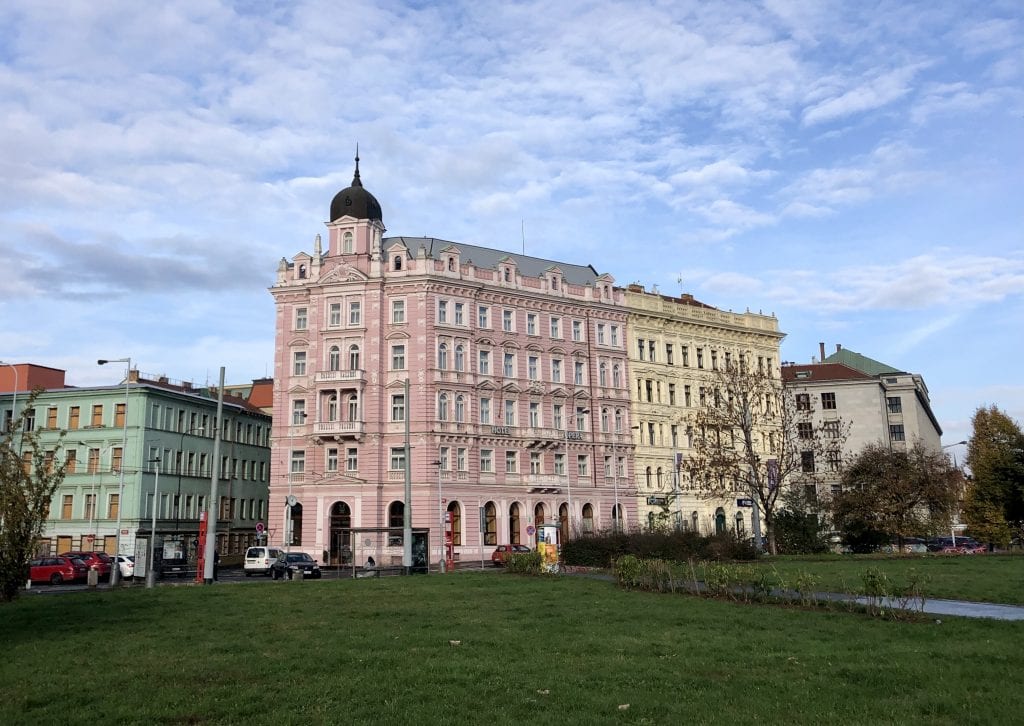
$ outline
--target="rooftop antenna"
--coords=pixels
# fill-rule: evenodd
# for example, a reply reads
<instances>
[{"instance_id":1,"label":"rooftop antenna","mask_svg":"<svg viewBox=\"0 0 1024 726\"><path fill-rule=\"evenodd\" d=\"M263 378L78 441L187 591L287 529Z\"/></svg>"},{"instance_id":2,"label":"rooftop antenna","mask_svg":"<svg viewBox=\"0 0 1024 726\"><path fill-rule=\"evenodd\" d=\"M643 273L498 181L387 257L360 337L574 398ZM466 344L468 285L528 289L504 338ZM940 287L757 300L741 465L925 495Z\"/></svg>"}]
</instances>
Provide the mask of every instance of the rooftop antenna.
<instances>
[{"instance_id":1,"label":"rooftop antenna","mask_svg":"<svg viewBox=\"0 0 1024 726\"><path fill-rule=\"evenodd\" d=\"M683 278L681 274L677 276L677 283L680 287L680 294L682 295L684 290L683 283Z\"/></svg>"},{"instance_id":2,"label":"rooftop antenna","mask_svg":"<svg viewBox=\"0 0 1024 726\"><path fill-rule=\"evenodd\" d=\"M522 249L522 253L525 257L525 220L521 218L521 227Z\"/></svg>"}]
</instances>

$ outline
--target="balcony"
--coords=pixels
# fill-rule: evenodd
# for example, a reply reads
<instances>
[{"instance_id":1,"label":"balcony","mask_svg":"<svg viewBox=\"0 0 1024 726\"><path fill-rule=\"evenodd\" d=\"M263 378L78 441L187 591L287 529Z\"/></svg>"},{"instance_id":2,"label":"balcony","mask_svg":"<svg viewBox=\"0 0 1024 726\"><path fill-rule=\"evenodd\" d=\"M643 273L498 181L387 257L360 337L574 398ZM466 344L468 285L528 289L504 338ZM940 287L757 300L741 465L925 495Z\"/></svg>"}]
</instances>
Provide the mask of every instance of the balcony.
<instances>
[{"instance_id":1,"label":"balcony","mask_svg":"<svg viewBox=\"0 0 1024 726\"><path fill-rule=\"evenodd\" d=\"M351 370L321 371L317 371L314 375L314 379L315 383L343 382L348 381L361 381L365 380L365 371L361 369L349 369Z\"/></svg>"},{"instance_id":2,"label":"balcony","mask_svg":"<svg viewBox=\"0 0 1024 726\"><path fill-rule=\"evenodd\" d=\"M364 433L365 424L363 422L341 421L314 422L314 435L342 435L355 436Z\"/></svg>"}]
</instances>

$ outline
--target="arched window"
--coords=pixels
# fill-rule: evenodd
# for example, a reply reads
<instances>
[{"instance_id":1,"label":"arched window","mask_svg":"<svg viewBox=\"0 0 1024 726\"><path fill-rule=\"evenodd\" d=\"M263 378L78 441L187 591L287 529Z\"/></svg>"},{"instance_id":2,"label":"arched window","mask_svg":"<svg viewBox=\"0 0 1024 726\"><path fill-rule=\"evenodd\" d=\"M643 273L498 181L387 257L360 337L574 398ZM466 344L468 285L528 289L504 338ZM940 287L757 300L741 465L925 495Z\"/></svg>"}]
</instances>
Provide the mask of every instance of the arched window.
<instances>
[{"instance_id":1,"label":"arched window","mask_svg":"<svg viewBox=\"0 0 1024 726\"><path fill-rule=\"evenodd\" d=\"M336 371L340 370L340 350L338 346L332 346L329 351L329 356L328 365L330 371Z\"/></svg>"},{"instance_id":2,"label":"arched window","mask_svg":"<svg viewBox=\"0 0 1024 726\"><path fill-rule=\"evenodd\" d=\"M462 542L461 534L462 530L461 517L461 508L459 502L452 502L448 504L447 510L450 514L452 533L452 543L457 546L461 546Z\"/></svg>"},{"instance_id":3,"label":"arched window","mask_svg":"<svg viewBox=\"0 0 1024 726\"><path fill-rule=\"evenodd\" d=\"M349 349L349 370L360 370L360 350L358 345L352 344Z\"/></svg>"},{"instance_id":4,"label":"arched window","mask_svg":"<svg viewBox=\"0 0 1024 726\"><path fill-rule=\"evenodd\" d=\"M613 366L612 377L612 386L616 388L620 387L621 383L620 366L617 364Z\"/></svg>"},{"instance_id":5,"label":"arched window","mask_svg":"<svg viewBox=\"0 0 1024 726\"><path fill-rule=\"evenodd\" d=\"M622 529L621 522L622 514L622 510L621 505L613 504L612 511L612 522L614 531L619 531Z\"/></svg>"},{"instance_id":6,"label":"arched window","mask_svg":"<svg viewBox=\"0 0 1024 726\"><path fill-rule=\"evenodd\" d=\"M659 489L663 487L663 472L662 467L658 466L656 474L657 480L657 485Z\"/></svg>"},{"instance_id":7,"label":"arched window","mask_svg":"<svg viewBox=\"0 0 1024 726\"><path fill-rule=\"evenodd\" d=\"M464 346L460 344L455 347L454 369L459 372L463 371L465 367L465 361Z\"/></svg>"},{"instance_id":8,"label":"arched window","mask_svg":"<svg viewBox=\"0 0 1024 726\"><path fill-rule=\"evenodd\" d=\"M584 533L593 533L594 529L593 508L591 504L587 503L582 507L582 528Z\"/></svg>"},{"instance_id":9,"label":"arched window","mask_svg":"<svg viewBox=\"0 0 1024 726\"><path fill-rule=\"evenodd\" d=\"M404 522L404 503L400 501L393 501L388 508L388 546L397 546L403 544Z\"/></svg>"},{"instance_id":10,"label":"arched window","mask_svg":"<svg viewBox=\"0 0 1024 726\"><path fill-rule=\"evenodd\" d=\"M645 468L645 474L646 485L649 489L652 484L652 470L650 466Z\"/></svg>"},{"instance_id":11,"label":"arched window","mask_svg":"<svg viewBox=\"0 0 1024 726\"><path fill-rule=\"evenodd\" d=\"M622 433L623 423L623 418L622 409L617 408L615 411L614 417L615 433Z\"/></svg>"},{"instance_id":12,"label":"arched window","mask_svg":"<svg viewBox=\"0 0 1024 726\"><path fill-rule=\"evenodd\" d=\"M534 512L534 525L539 526L545 523L546 519L545 511L545 507L543 503L539 503L535 505Z\"/></svg>"},{"instance_id":13,"label":"arched window","mask_svg":"<svg viewBox=\"0 0 1024 726\"><path fill-rule=\"evenodd\" d=\"M599 366L599 386L607 386L607 363L601 362Z\"/></svg>"},{"instance_id":14,"label":"arched window","mask_svg":"<svg viewBox=\"0 0 1024 726\"><path fill-rule=\"evenodd\" d=\"M351 512L346 502L337 502L331 507L329 525L330 533L329 550L331 562L351 563L351 532L346 530L351 529Z\"/></svg>"},{"instance_id":15,"label":"arched window","mask_svg":"<svg viewBox=\"0 0 1024 726\"><path fill-rule=\"evenodd\" d=\"M450 271L454 271L455 269L455 261L454 257L448 257L447 263L448 265L448 270Z\"/></svg>"},{"instance_id":16,"label":"arched window","mask_svg":"<svg viewBox=\"0 0 1024 726\"><path fill-rule=\"evenodd\" d=\"M302 516L303 508L301 502L290 507L290 528L291 534L290 543L294 545L302 545Z\"/></svg>"},{"instance_id":17,"label":"arched window","mask_svg":"<svg viewBox=\"0 0 1024 726\"><path fill-rule=\"evenodd\" d=\"M456 396L455 401L454 419L456 423L463 423L465 419L465 397L461 394Z\"/></svg>"},{"instance_id":18,"label":"arched window","mask_svg":"<svg viewBox=\"0 0 1024 726\"><path fill-rule=\"evenodd\" d=\"M447 369L448 363L448 347L446 343L442 343L438 346L437 363L437 367L442 370Z\"/></svg>"},{"instance_id":19,"label":"arched window","mask_svg":"<svg viewBox=\"0 0 1024 726\"><path fill-rule=\"evenodd\" d=\"M608 408L601 408L601 431L607 433L609 429L609 412Z\"/></svg>"},{"instance_id":20,"label":"arched window","mask_svg":"<svg viewBox=\"0 0 1024 726\"><path fill-rule=\"evenodd\" d=\"M298 275L299 279L305 279L306 277L306 267L304 264L299 266Z\"/></svg>"},{"instance_id":21,"label":"arched window","mask_svg":"<svg viewBox=\"0 0 1024 726\"><path fill-rule=\"evenodd\" d=\"M723 508L720 507L715 510L715 534L723 534L726 530L726 516Z\"/></svg>"},{"instance_id":22,"label":"arched window","mask_svg":"<svg viewBox=\"0 0 1024 726\"><path fill-rule=\"evenodd\" d=\"M343 235L343 239L342 250L343 254L351 254L353 251L353 235L351 231L346 231Z\"/></svg>"},{"instance_id":23,"label":"arched window","mask_svg":"<svg viewBox=\"0 0 1024 726\"><path fill-rule=\"evenodd\" d=\"M332 422L338 420L338 398L336 394L331 394L328 399L327 412L327 420Z\"/></svg>"},{"instance_id":24,"label":"arched window","mask_svg":"<svg viewBox=\"0 0 1024 726\"><path fill-rule=\"evenodd\" d=\"M488 501L484 507L485 528L484 529L484 545L495 546L497 543L497 536L496 507L493 501Z\"/></svg>"},{"instance_id":25,"label":"arched window","mask_svg":"<svg viewBox=\"0 0 1024 726\"><path fill-rule=\"evenodd\" d=\"M347 405L348 409L348 419L351 423L359 420L358 401L358 394L353 394L349 396Z\"/></svg>"},{"instance_id":26,"label":"arched window","mask_svg":"<svg viewBox=\"0 0 1024 726\"><path fill-rule=\"evenodd\" d=\"M699 521L698 512L694 510L691 514L691 523L692 529L694 533L698 533Z\"/></svg>"},{"instance_id":27,"label":"arched window","mask_svg":"<svg viewBox=\"0 0 1024 726\"><path fill-rule=\"evenodd\" d=\"M743 513L738 510L735 515L735 532L737 537L742 537L745 532L745 525Z\"/></svg>"},{"instance_id":28,"label":"arched window","mask_svg":"<svg viewBox=\"0 0 1024 726\"><path fill-rule=\"evenodd\" d=\"M570 532L570 521L568 505L564 503L559 506L559 524L560 530L559 535L559 539L562 544L569 540Z\"/></svg>"},{"instance_id":29,"label":"arched window","mask_svg":"<svg viewBox=\"0 0 1024 726\"><path fill-rule=\"evenodd\" d=\"M448 406L448 395L445 393L441 393L438 397L437 413L439 421L447 421L449 413Z\"/></svg>"},{"instance_id":30,"label":"arched window","mask_svg":"<svg viewBox=\"0 0 1024 726\"><path fill-rule=\"evenodd\" d=\"M520 544L520 512L518 503L512 503L509 509L509 542L512 544Z\"/></svg>"}]
</instances>

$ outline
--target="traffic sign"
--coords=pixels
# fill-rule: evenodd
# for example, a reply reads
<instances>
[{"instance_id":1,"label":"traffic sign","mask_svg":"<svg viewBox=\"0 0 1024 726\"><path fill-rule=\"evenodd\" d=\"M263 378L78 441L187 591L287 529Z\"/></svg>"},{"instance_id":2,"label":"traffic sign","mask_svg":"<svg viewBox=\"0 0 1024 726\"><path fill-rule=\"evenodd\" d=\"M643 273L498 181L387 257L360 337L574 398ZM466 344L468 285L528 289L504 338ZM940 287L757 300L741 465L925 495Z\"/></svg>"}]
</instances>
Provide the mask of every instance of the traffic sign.
<instances>
[{"instance_id":1,"label":"traffic sign","mask_svg":"<svg viewBox=\"0 0 1024 726\"><path fill-rule=\"evenodd\" d=\"M264 531L264 524L261 522L257 522L255 526L255 530L257 534L262 534Z\"/></svg>"},{"instance_id":2,"label":"traffic sign","mask_svg":"<svg viewBox=\"0 0 1024 726\"><path fill-rule=\"evenodd\" d=\"M532 536L535 534L536 530L534 526L533 525L529 525L526 529L528 536Z\"/></svg>"}]
</instances>

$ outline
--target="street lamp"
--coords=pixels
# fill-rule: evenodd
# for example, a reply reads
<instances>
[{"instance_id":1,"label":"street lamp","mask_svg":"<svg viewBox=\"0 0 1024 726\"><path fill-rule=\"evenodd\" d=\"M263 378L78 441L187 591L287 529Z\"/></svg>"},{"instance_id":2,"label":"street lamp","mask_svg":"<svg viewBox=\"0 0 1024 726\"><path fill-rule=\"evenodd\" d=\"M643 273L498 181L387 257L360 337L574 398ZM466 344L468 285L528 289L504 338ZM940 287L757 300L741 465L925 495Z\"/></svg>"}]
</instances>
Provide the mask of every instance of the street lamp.
<instances>
[{"instance_id":1,"label":"street lamp","mask_svg":"<svg viewBox=\"0 0 1024 726\"><path fill-rule=\"evenodd\" d=\"M571 534L572 526L573 506L571 484L571 477L569 473L569 451L568 447L569 435L569 420L568 411L566 417L564 432L564 439L566 483L568 504L568 509L567 516L568 522L566 536ZM577 421L577 432L582 440L581 428L580 425L581 417L591 412L589 408L579 408L574 411Z\"/></svg>"},{"instance_id":2,"label":"street lamp","mask_svg":"<svg viewBox=\"0 0 1024 726\"><path fill-rule=\"evenodd\" d=\"M161 457L157 457L146 462L149 463L156 463L155 472L152 508L152 517L148 558L146 576L146 587L151 588L155 587L156 580L155 561L155 537L159 488L158 490Z\"/></svg>"},{"instance_id":3,"label":"street lamp","mask_svg":"<svg viewBox=\"0 0 1024 726\"><path fill-rule=\"evenodd\" d=\"M102 463L102 457L104 452L109 450L113 447L113 443L99 449L99 454L95 469L91 472L93 475L92 498L92 505L89 512L89 532L93 538L93 546L95 547L96 534L93 525L95 512L97 507L96 491L98 483L97 481ZM80 440L76 443L88 449L93 447L91 444Z\"/></svg>"},{"instance_id":4,"label":"street lamp","mask_svg":"<svg viewBox=\"0 0 1024 726\"><path fill-rule=\"evenodd\" d=\"M116 555L121 555L121 513L124 506L123 496L124 492L124 466L127 455L128 408L129 386L131 375L131 357L117 359L100 359L96 361L98 365L116 362L127 362L127 372L125 378L125 402L123 422L123 431L122 452L119 482L118 511L116 521ZM121 575L119 566L111 569L110 582L111 587L115 587L120 583Z\"/></svg>"},{"instance_id":5,"label":"street lamp","mask_svg":"<svg viewBox=\"0 0 1024 726\"><path fill-rule=\"evenodd\" d=\"M443 461L439 447L439 452L438 460L431 463L437 466L438 470L437 479L438 495L439 517L439 549L440 553L439 558L439 570L441 574L446 573L446 563L445 552L446 540L445 513L443 504L442 489L442 475Z\"/></svg>"}]
</instances>

